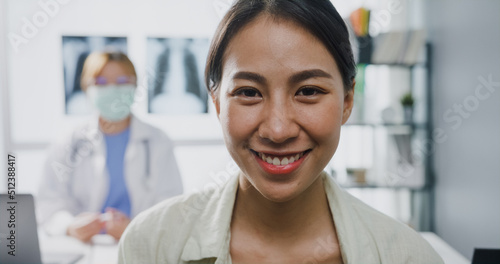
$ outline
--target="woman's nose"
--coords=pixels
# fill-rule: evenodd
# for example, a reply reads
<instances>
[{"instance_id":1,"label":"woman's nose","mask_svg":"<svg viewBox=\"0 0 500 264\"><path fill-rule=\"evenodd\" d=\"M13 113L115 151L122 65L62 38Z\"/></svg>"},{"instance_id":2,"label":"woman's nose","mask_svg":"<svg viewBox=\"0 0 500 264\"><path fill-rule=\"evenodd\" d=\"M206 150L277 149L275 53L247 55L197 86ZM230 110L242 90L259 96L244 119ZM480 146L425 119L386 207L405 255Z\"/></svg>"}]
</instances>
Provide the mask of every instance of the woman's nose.
<instances>
[{"instance_id":1,"label":"woman's nose","mask_svg":"<svg viewBox=\"0 0 500 264\"><path fill-rule=\"evenodd\" d=\"M293 108L289 104L285 103L276 103L270 102L269 107L265 107L264 113L262 113L263 119L259 127L259 136L263 139L269 141L273 143L285 143L298 137L300 131L300 127L297 122L296 118L296 114Z\"/></svg>"}]
</instances>

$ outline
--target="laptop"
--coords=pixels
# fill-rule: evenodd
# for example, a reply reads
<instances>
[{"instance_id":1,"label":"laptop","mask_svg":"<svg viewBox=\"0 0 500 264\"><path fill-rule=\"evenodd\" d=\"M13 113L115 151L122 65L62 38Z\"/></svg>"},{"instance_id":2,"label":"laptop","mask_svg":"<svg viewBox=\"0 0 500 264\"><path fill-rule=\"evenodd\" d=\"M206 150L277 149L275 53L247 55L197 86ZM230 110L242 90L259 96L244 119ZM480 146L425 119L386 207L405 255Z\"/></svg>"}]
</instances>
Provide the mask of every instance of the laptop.
<instances>
[{"instance_id":1,"label":"laptop","mask_svg":"<svg viewBox=\"0 0 500 264\"><path fill-rule=\"evenodd\" d=\"M500 249L484 249L476 248L473 255L472 264L496 264L500 263Z\"/></svg>"},{"instance_id":2,"label":"laptop","mask_svg":"<svg viewBox=\"0 0 500 264\"><path fill-rule=\"evenodd\" d=\"M27 194L17 194L13 196L6 194L0 194L0 264L35 264L73 264L83 257L83 254L64 254L66 253L56 254L44 255L43 262L40 250L38 236L33 195Z\"/></svg>"}]
</instances>

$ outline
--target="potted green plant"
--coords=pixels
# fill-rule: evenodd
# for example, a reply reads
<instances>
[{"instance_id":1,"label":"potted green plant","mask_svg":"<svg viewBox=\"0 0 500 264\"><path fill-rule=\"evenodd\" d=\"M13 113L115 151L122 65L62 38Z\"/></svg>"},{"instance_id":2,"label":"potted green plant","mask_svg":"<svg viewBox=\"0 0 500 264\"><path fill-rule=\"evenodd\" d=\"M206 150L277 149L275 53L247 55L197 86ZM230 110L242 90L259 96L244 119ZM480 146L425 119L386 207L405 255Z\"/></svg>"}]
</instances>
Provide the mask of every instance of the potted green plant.
<instances>
[{"instance_id":1,"label":"potted green plant","mask_svg":"<svg viewBox=\"0 0 500 264\"><path fill-rule=\"evenodd\" d=\"M411 124L413 121L413 111L414 99L410 91L409 93L404 94L400 101L404 109L404 119L405 123Z\"/></svg>"}]
</instances>

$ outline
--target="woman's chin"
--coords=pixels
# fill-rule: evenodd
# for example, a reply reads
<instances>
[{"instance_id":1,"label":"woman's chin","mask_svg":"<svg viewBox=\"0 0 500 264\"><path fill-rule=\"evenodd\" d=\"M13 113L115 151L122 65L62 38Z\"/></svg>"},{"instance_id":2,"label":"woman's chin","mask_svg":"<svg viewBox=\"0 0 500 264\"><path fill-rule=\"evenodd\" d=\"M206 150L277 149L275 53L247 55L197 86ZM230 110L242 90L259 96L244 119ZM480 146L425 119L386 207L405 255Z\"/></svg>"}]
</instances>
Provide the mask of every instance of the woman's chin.
<instances>
[{"instance_id":1,"label":"woman's chin","mask_svg":"<svg viewBox=\"0 0 500 264\"><path fill-rule=\"evenodd\" d=\"M297 197L302 192L296 184L285 184L278 184L268 185L263 188L256 188L263 197L272 202L278 203L282 203L290 201Z\"/></svg>"},{"instance_id":2,"label":"woman's chin","mask_svg":"<svg viewBox=\"0 0 500 264\"><path fill-rule=\"evenodd\" d=\"M302 167L294 172L296 173L275 175L266 173L266 172L258 170L253 170L243 174L243 181L240 187L244 189L249 188L255 189L262 196L271 202L282 203L290 201L305 193L314 183L318 178L321 171L315 173L308 167ZM246 175L253 175L253 177L249 177ZM313 177L312 175L318 175Z\"/></svg>"}]
</instances>

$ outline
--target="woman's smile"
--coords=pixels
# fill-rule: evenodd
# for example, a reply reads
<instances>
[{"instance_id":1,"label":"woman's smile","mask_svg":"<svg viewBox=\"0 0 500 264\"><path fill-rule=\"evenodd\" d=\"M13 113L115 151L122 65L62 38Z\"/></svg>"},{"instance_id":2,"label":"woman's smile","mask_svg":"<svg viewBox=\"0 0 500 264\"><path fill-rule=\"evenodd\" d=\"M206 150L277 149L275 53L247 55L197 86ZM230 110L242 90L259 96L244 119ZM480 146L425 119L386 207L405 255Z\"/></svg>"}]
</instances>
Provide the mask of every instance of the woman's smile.
<instances>
[{"instance_id":1,"label":"woman's smile","mask_svg":"<svg viewBox=\"0 0 500 264\"><path fill-rule=\"evenodd\" d=\"M262 169L266 172L270 174L288 174L293 172L300 167L302 163L306 158L310 150L294 152L284 153L263 152L259 152L251 150L254 155L256 160Z\"/></svg>"}]
</instances>

